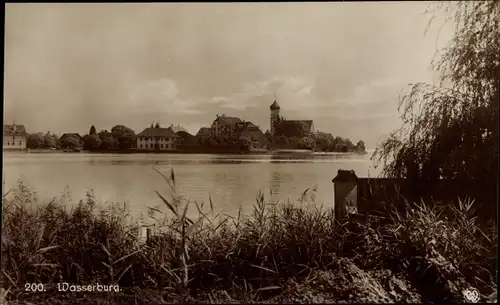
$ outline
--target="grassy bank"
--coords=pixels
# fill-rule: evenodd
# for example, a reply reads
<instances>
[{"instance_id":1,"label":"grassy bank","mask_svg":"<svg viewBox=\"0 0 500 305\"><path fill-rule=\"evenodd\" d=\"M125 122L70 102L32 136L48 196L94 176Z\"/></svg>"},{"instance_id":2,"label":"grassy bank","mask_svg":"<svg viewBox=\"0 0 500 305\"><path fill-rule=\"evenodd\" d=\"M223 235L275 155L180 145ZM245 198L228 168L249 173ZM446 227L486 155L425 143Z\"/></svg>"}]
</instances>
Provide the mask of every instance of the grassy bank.
<instances>
[{"instance_id":1,"label":"grassy bank","mask_svg":"<svg viewBox=\"0 0 500 305\"><path fill-rule=\"evenodd\" d=\"M202 204L190 203L171 194L159 194L169 211L169 215L159 215L161 232L144 244L138 243L139 227L137 222L125 222L127 211L122 205L112 205L100 213L91 193L72 210L66 210L63 197L46 204L39 204L34 193L22 184L4 197L3 209L1 285L5 299L17 302L73 302L85 300L99 304L110 301L143 303L200 302L232 303L237 302L415 302L446 300L463 301L463 289L471 287L479 289L483 301L496 301L496 231L480 230L468 200L457 207L413 207L404 212L388 212L387 216L363 215L350 218L343 224L336 223L332 211L308 203L307 198L298 203L269 204L261 194L257 197L253 212L249 217L221 217L213 214L213 203ZM56 291L55 284L62 282L81 284L119 284L120 292L65 293ZM47 292L25 292L25 283L46 283ZM185 216L188 209L198 209L199 217L191 220ZM167 181L175 191L175 177ZM446 214L455 216L441 216L441 209L449 209Z\"/></svg>"}]
</instances>

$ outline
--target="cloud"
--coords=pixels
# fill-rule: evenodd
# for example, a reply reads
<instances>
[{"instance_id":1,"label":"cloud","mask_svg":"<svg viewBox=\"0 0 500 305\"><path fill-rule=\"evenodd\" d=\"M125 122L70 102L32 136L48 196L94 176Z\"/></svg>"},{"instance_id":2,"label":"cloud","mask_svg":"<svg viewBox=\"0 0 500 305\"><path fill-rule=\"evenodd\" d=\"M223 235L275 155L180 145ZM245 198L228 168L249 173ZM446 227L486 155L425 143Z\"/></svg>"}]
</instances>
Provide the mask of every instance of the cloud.
<instances>
[{"instance_id":1,"label":"cloud","mask_svg":"<svg viewBox=\"0 0 500 305\"><path fill-rule=\"evenodd\" d=\"M381 119L388 116L397 117L397 105L401 91L407 84L395 78L388 77L388 78L373 79L364 84L359 85L353 88L350 93L337 100L333 106L336 115L345 119L355 120L377 118Z\"/></svg>"},{"instance_id":2,"label":"cloud","mask_svg":"<svg viewBox=\"0 0 500 305\"><path fill-rule=\"evenodd\" d=\"M315 81L310 78L291 76L275 76L264 80L244 83L239 91L224 95L210 97L192 96L181 92L176 81L169 78L163 78L145 83L138 87L132 92L129 104L123 106L132 114L141 114L150 113L177 115L187 115L193 119L185 120L185 124L191 124L196 127L203 125L199 120L208 120L217 113L225 113L231 115L243 115L251 109L260 109L261 115L267 118L267 108L276 95L285 115L291 117L315 119L327 113L333 117L340 117L344 120L358 121L364 119L383 119L388 116L394 116L399 92L403 85L396 79L391 77L370 80L354 87L342 97L333 95L331 99L326 99L317 95L315 90L316 86Z\"/></svg>"},{"instance_id":3,"label":"cloud","mask_svg":"<svg viewBox=\"0 0 500 305\"><path fill-rule=\"evenodd\" d=\"M280 104L285 109L285 113L292 113L296 111L304 112L306 108L314 109L314 91L315 85L313 80L304 77L290 76L276 76L266 79L243 83L238 91L225 95L211 96L202 96L190 94L186 91L180 89L187 85L171 78L163 77L157 80L144 82L130 91L130 98L121 105L121 116L127 116L132 120L136 121L138 128L142 128L142 124L147 124L146 117L155 116L154 120L167 123L181 124L191 132L195 134L201 126L208 126L216 114L223 114L238 116L264 126L268 126L268 108L276 95Z\"/></svg>"},{"instance_id":4,"label":"cloud","mask_svg":"<svg viewBox=\"0 0 500 305\"><path fill-rule=\"evenodd\" d=\"M430 81L427 67L436 49L435 28L423 36L429 18L421 14L428 4L415 2L396 2L383 5L359 2L352 5L337 3L280 3L229 5L225 4L199 5L172 3L110 5L8 4L6 8L5 35L4 120L22 122L32 131L87 132L90 124L98 126L129 125L139 130L158 120L161 124L209 125L218 112L251 120L265 128L269 126L269 106L276 95L285 118L314 119L318 128L367 140L398 125L397 100L401 89L408 82ZM453 32L453 24L440 33L440 45L448 40ZM365 123L361 122L368 117L380 117ZM32 112L41 107L50 111ZM394 112L394 120L385 117ZM397 80L406 82L401 86Z\"/></svg>"},{"instance_id":5,"label":"cloud","mask_svg":"<svg viewBox=\"0 0 500 305\"><path fill-rule=\"evenodd\" d=\"M248 82L243 84L240 91L224 96L207 97L193 96L188 95L181 92L175 80L168 78L163 78L153 81L147 82L135 88L130 95L128 104L123 105L128 111L136 113L166 112L189 115L200 114L216 107L240 111L252 107L257 107L263 104L271 103L275 95L282 101L287 108L291 110L304 108L303 98L311 95L315 84L310 80L303 77L289 76L276 76L266 80L254 82Z\"/></svg>"},{"instance_id":6,"label":"cloud","mask_svg":"<svg viewBox=\"0 0 500 305\"><path fill-rule=\"evenodd\" d=\"M182 98L177 84L174 80L167 78L163 78L158 80L145 83L133 90L128 104L124 105L125 111L130 111L136 113L167 112L176 114L189 115L198 114L202 112L195 107L199 104L196 101Z\"/></svg>"},{"instance_id":7,"label":"cloud","mask_svg":"<svg viewBox=\"0 0 500 305\"><path fill-rule=\"evenodd\" d=\"M276 76L266 80L254 83L246 83L244 86L245 91L253 93L260 93L264 92L269 93L275 93L278 91L284 91L298 93L304 92L304 89L309 89L313 87L312 81L304 77L290 76Z\"/></svg>"},{"instance_id":8,"label":"cloud","mask_svg":"<svg viewBox=\"0 0 500 305\"><path fill-rule=\"evenodd\" d=\"M225 108L235 110L244 110L248 108L261 106L263 104L270 104L276 95L280 102L283 101L284 105L291 110L302 108L305 106L303 102L305 98L310 98L314 87L314 81L303 77L289 76L276 76L266 80L255 82L248 82L243 85L241 91L225 96L220 96L212 97L207 99L208 104L215 105Z\"/></svg>"},{"instance_id":9,"label":"cloud","mask_svg":"<svg viewBox=\"0 0 500 305\"><path fill-rule=\"evenodd\" d=\"M372 103L373 95L377 95L383 91L385 91L388 89L392 92L398 92L395 89L403 85L403 83L394 78L387 77L389 78L374 79L370 80L366 83L356 86L353 89L345 99L338 101L338 105L362 105Z\"/></svg>"}]
</instances>

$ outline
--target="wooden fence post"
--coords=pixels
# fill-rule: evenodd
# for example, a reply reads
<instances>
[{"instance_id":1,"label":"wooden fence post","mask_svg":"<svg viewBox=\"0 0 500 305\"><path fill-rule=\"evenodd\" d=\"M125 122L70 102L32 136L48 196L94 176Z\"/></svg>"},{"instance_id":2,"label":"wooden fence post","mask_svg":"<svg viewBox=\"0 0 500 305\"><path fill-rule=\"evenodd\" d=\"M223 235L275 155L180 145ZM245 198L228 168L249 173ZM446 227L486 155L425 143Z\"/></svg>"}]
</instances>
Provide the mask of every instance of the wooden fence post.
<instances>
[{"instance_id":1,"label":"wooden fence post","mask_svg":"<svg viewBox=\"0 0 500 305\"><path fill-rule=\"evenodd\" d=\"M344 218L346 213L347 197L353 190L357 185L358 178L353 170L338 170L338 174L332 181L334 185L334 204L335 216L336 220L340 222Z\"/></svg>"},{"instance_id":2,"label":"wooden fence post","mask_svg":"<svg viewBox=\"0 0 500 305\"><path fill-rule=\"evenodd\" d=\"M139 242L143 243L148 241L156 235L156 227L153 223L153 225L142 225L140 229L139 236ZM144 230L146 234L144 235Z\"/></svg>"}]
</instances>

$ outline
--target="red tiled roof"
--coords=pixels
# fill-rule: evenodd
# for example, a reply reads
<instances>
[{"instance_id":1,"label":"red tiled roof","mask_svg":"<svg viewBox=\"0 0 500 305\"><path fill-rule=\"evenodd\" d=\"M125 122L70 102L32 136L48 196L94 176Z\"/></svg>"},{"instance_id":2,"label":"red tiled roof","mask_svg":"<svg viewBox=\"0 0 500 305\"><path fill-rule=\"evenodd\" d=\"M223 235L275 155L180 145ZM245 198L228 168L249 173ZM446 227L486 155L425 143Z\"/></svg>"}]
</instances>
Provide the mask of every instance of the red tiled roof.
<instances>
[{"instance_id":1,"label":"red tiled roof","mask_svg":"<svg viewBox=\"0 0 500 305\"><path fill-rule=\"evenodd\" d=\"M140 137L177 137L177 136L172 129L172 128L154 128L149 127L144 130L140 133L137 135Z\"/></svg>"},{"instance_id":2,"label":"red tiled roof","mask_svg":"<svg viewBox=\"0 0 500 305\"><path fill-rule=\"evenodd\" d=\"M4 125L4 130L3 132L4 136L26 136L26 130L24 125L19 125L15 124L17 125Z\"/></svg>"}]
</instances>

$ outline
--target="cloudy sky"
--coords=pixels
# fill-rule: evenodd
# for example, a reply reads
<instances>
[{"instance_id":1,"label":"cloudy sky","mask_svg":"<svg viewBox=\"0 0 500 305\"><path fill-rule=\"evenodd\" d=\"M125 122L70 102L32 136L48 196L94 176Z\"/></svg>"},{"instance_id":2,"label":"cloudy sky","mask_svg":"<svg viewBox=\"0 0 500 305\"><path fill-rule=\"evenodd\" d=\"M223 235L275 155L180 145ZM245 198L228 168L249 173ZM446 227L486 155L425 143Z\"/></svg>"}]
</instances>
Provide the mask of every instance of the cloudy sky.
<instances>
[{"instance_id":1,"label":"cloudy sky","mask_svg":"<svg viewBox=\"0 0 500 305\"><path fill-rule=\"evenodd\" d=\"M194 134L199 127L210 125L216 114L236 116L255 122L264 131L269 128L269 106L276 95L284 116L290 119L313 119L317 129L357 141L362 139L371 149L379 137L396 128L400 123L397 110L398 96L408 88L408 84L421 81L436 82L436 75L428 68L433 56L451 37L451 27L438 18L428 33L424 33L430 16L424 14L429 2L351 3L266 3L182 4L178 3L120 4L6 4L4 121L24 124L29 132L41 131L86 133L92 123L98 130L108 129L117 124L124 124L139 132L155 121L163 125L181 124Z\"/></svg>"}]
</instances>

